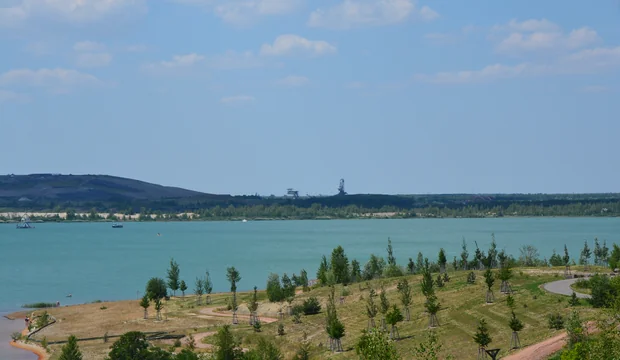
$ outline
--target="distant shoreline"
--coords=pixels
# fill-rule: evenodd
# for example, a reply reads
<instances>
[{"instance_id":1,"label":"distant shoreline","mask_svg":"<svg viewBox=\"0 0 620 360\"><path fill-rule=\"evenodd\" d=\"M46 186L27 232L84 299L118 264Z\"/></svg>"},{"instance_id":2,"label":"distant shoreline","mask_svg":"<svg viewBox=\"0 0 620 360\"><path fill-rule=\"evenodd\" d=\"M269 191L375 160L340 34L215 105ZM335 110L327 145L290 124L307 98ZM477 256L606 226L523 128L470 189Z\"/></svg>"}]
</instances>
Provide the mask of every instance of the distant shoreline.
<instances>
[{"instance_id":1,"label":"distant shoreline","mask_svg":"<svg viewBox=\"0 0 620 360\"><path fill-rule=\"evenodd\" d=\"M179 222L241 222L245 220L249 222L260 221L295 221L306 220L310 221L315 220L366 220L389 219L393 220L418 219L481 219L522 218L593 218L618 218L619 216L614 214L593 216L581 215L541 215L537 216L531 215L510 215L498 216L494 215L484 216L414 216L373 214L347 217L330 217L326 216L314 217L284 217L236 218L225 217L221 218L191 218L183 219L179 218L169 219L162 219L142 220L134 218L113 220L103 219L98 220L78 219L69 220L61 218L53 218L54 214L50 214L48 218L41 218L37 216L29 221L32 223L112 223L118 222L131 223L156 223ZM2 215L0 212L0 224L18 224L21 220L21 216L17 218L2 219Z\"/></svg>"}]
</instances>

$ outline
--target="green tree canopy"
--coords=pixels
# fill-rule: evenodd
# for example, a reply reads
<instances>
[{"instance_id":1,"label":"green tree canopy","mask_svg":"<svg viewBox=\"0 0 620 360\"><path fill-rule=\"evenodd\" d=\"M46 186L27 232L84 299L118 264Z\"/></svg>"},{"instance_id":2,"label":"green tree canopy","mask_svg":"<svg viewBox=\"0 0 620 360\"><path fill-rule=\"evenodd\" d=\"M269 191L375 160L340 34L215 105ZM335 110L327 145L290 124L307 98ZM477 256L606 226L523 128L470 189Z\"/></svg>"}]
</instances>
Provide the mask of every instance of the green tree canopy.
<instances>
[{"instance_id":1,"label":"green tree canopy","mask_svg":"<svg viewBox=\"0 0 620 360\"><path fill-rule=\"evenodd\" d=\"M180 269L178 264L172 257L170 261L170 266L168 270L167 269L168 286L172 291L173 292L173 296L176 295L176 290L178 290L180 286L179 279L180 273Z\"/></svg>"},{"instance_id":2,"label":"green tree canopy","mask_svg":"<svg viewBox=\"0 0 620 360\"><path fill-rule=\"evenodd\" d=\"M82 360L83 358L78 346L77 342L77 338L72 335L68 337L68 342L62 347L60 356L59 356L58 360Z\"/></svg>"},{"instance_id":3,"label":"green tree canopy","mask_svg":"<svg viewBox=\"0 0 620 360\"><path fill-rule=\"evenodd\" d=\"M153 277L147 282L146 289L145 293L148 294L149 298L152 300L159 298L159 299L163 298L167 296L167 287L165 282L162 278Z\"/></svg>"}]
</instances>

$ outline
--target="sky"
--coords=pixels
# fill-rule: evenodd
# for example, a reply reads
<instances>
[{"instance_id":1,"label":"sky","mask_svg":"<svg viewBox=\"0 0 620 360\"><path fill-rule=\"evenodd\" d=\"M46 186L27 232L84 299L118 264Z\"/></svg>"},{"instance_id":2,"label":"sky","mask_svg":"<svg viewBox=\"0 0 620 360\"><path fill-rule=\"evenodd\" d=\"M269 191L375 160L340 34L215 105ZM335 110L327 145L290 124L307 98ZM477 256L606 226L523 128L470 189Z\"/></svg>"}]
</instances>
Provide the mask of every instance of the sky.
<instances>
[{"instance_id":1,"label":"sky","mask_svg":"<svg viewBox=\"0 0 620 360\"><path fill-rule=\"evenodd\" d=\"M536 0L117 0L0 0L0 173L108 174L213 193L283 195L288 187L310 195L337 193L339 179L345 178L348 193L424 194L429 193L539 193L618 192L617 142L620 131L620 1Z\"/></svg>"}]
</instances>

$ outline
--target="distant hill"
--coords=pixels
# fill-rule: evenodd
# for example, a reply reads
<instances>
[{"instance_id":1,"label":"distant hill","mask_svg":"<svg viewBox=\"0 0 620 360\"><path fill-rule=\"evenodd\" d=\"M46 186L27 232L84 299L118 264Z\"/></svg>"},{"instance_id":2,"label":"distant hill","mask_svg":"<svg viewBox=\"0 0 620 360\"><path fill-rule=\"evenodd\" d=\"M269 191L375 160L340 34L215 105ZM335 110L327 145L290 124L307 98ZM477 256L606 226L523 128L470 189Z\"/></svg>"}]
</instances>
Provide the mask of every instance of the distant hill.
<instances>
[{"instance_id":1,"label":"distant hill","mask_svg":"<svg viewBox=\"0 0 620 360\"><path fill-rule=\"evenodd\" d=\"M241 208L258 207L253 213L273 217L286 216L293 217L300 216L296 210L278 210L278 207L293 207L299 209L308 209L313 216L331 212L323 210L315 210L317 206L324 209L342 209L337 216L346 216L361 211L381 211L388 212L427 209L430 214L450 214L454 216L473 216L485 212L535 215L545 213L539 209L561 206L563 210L553 210L553 214L562 215L597 214L620 214L620 194L615 193L593 194L453 194L407 195L358 194L313 197L237 196L204 193L175 187L164 186L136 180L105 175L80 175L33 174L29 175L0 175L0 209L17 211L82 210L96 209L100 211L114 210L118 211L146 209L153 212L177 212L216 208L213 216L221 217L250 215L251 211Z\"/></svg>"}]
</instances>

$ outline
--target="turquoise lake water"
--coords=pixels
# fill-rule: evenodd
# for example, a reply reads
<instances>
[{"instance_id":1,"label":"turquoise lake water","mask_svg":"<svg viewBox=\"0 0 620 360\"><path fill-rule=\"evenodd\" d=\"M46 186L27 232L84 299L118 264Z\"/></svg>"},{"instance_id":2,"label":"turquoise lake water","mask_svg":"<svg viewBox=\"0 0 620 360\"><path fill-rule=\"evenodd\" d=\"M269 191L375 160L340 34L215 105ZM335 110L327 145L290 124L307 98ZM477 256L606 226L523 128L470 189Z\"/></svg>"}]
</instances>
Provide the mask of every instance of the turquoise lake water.
<instances>
[{"instance_id":1,"label":"turquoise lake water","mask_svg":"<svg viewBox=\"0 0 620 360\"><path fill-rule=\"evenodd\" d=\"M397 261L403 265L420 251L434 260L440 247L445 248L449 260L459 255L462 237L468 241L470 254L475 250L474 240L485 250L489 247L492 231L496 236L498 247L517 256L520 245L533 244L538 248L542 257L549 257L554 249L561 253L566 242L572 256L577 256L586 238L593 247L593 238L606 239L609 247L613 242L620 243L620 218L498 218L494 219L444 219L285 221L126 223L124 229L113 229L109 223L42 223L29 230L17 230L13 224L0 224L0 312L18 309L24 303L41 301L50 302L60 301L62 305L102 300L132 299L142 295L145 282L152 276L165 277L170 257L174 257L191 292L196 276L203 276L206 270L210 270L215 291L226 291L228 286L225 276L226 268L235 265L241 272L240 290L250 290L254 285L264 289L269 272L296 274L304 267L313 279L322 254L329 255L335 246L342 245L350 260L356 258L364 265L371 253L385 256L387 238L391 237Z\"/></svg>"}]
</instances>

